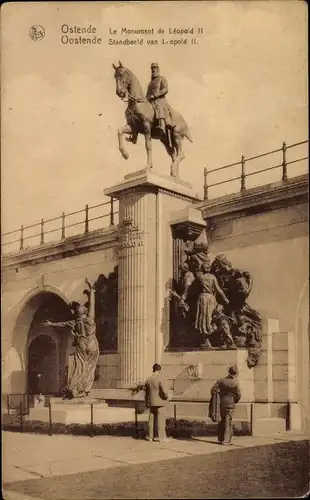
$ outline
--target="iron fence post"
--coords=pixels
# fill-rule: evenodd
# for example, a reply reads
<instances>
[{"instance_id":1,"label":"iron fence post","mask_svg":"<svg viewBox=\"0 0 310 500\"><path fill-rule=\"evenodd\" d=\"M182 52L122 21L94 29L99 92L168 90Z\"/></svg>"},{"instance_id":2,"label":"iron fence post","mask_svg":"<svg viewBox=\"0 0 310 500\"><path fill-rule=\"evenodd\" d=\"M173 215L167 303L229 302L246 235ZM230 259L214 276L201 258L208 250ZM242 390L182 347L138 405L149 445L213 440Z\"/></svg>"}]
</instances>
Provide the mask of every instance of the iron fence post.
<instances>
[{"instance_id":1,"label":"iron fence post","mask_svg":"<svg viewBox=\"0 0 310 500\"><path fill-rule=\"evenodd\" d=\"M93 403L91 403L90 408L91 412L90 417L91 415L90 428L90 437L93 437Z\"/></svg>"},{"instance_id":2,"label":"iron fence post","mask_svg":"<svg viewBox=\"0 0 310 500\"><path fill-rule=\"evenodd\" d=\"M23 250L24 248L24 229L23 225L21 225L20 234L20 250Z\"/></svg>"},{"instance_id":3,"label":"iron fence post","mask_svg":"<svg viewBox=\"0 0 310 500\"><path fill-rule=\"evenodd\" d=\"M85 209L85 233L86 235L89 231L89 208L88 204L86 204Z\"/></svg>"},{"instance_id":4,"label":"iron fence post","mask_svg":"<svg viewBox=\"0 0 310 500\"><path fill-rule=\"evenodd\" d=\"M23 427L24 422L23 421L23 408L22 399L20 402L20 420L21 432L23 433L24 428Z\"/></svg>"},{"instance_id":5,"label":"iron fence post","mask_svg":"<svg viewBox=\"0 0 310 500\"><path fill-rule=\"evenodd\" d=\"M254 404L252 401L250 408L250 435L253 436L254 422Z\"/></svg>"},{"instance_id":6,"label":"iron fence post","mask_svg":"<svg viewBox=\"0 0 310 500\"><path fill-rule=\"evenodd\" d=\"M291 431L291 405L290 401L287 401L287 405L286 420L286 431Z\"/></svg>"},{"instance_id":7,"label":"iron fence post","mask_svg":"<svg viewBox=\"0 0 310 500\"><path fill-rule=\"evenodd\" d=\"M135 431L136 438L140 437L139 436L138 423L138 418L137 403L135 403Z\"/></svg>"},{"instance_id":8,"label":"iron fence post","mask_svg":"<svg viewBox=\"0 0 310 500\"><path fill-rule=\"evenodd\" d=\"M286 153L287 147L285 142L283 142L282 151L283 155L282 168L282 180L285 181L287 180L287 170Z\"/></svg>"},{"instance_id":9,"label":"iron fence post","mask_svg":"<svg viewBox=\"0 0 310 500\"><path fill-rule=\"evenodd\" d=\"M208 200L208 182L207 178L208 172L206 166L204 169L204 201Z\"/></svg>"},{"instance_id":10,"label":"iron fence post","mask_svg":"<svg viewBox=\"0 0 310 500\"><path fill-rule=\"evenodd\" d=\"M52 436L52 408L50 400L48 405L49 411L49 433L48 431L49 436Z\"/></svg>"},{"instance_id":11,"label":"iron fence post","mask_svg":"<svg viewBox=\"0 0 310 500\"><path fill-rule=\"evenodd\" d=\"M245 182L246 175L245 172L245 159L244 155L242 155L241 160L241 191L244 191L246 189Z\"/></svg>"},{"instance_id":12,"label":"iron fence post","mask_svg":"<svg viewBox=\"0 0 310 500\"><path fill-rule=\"evenodd\" d=\"M40 244L44 244L44 221L42 217L41 222L41 239Z\"/></svg>"},{"instance_id":13,"label":"iron fence post","mask_svg":"<svg viewBox=\"0 0 310 500\"><path fill-rule=\"evenodd\" d=\"M114 226L114 199L115 198L111 197L110 204L110 226Z\"/></svg>"},{"instance_id":14,"label":"iron fence post","mask_svg":"<svg viewBox=\"0 0 310 500\"><path fill-rule=\"evenodd\" d=\"M66 213L62 212L62 226L61 239L65 239L65 214Z\"/></svg>"},{"instance_id":15,"label":"iron fence post","mask_svg":"<svg viewBox=\"0 0 310 500\"><path fill-rule=\"evenodd\" d=\"M176 428L177 424L177 414L176 403L174 403L174 428Z\"/></svg>"}]
</instances>

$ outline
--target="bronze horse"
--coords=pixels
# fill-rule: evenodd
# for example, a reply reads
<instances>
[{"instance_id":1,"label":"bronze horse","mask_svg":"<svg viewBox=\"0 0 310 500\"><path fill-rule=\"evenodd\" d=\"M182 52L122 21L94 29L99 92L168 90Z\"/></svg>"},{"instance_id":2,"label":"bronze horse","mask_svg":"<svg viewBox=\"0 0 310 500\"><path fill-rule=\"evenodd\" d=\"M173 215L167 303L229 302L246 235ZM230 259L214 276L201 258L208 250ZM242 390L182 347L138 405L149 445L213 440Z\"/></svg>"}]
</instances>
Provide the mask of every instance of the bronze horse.
<instances>
[{"instance_id":1,"label":"bronze horse","mask_svg":"<svg viewBox=\"0 0 310 500\"><path fill-rule=\"evenodd\" d=\"M143 134L145 137L145 144L147 155L147 169L153 168L151 139L159 139L165 147L168 154L172 160L170 175L174 177L178 177L178 165L185 157L182 148L182 142L185 136L191 142L193 142L187 125L181 114L171 109L173 126L170 130L170 138L168 134L164 136L159 133L156 127L156 121L155 112L152 104L148 101L143 92L140 84L136 77L130 70L125 68L120 61L118 67L112 64L115 71L116 89L116 95L129 104L128 105L125 113L127 125L118 129L119 150L124 158L128 159L129 155L124 146L123 137L124 133L131 136L126 139L136 145L138 134Z\"/></svg>"}]
</instances>

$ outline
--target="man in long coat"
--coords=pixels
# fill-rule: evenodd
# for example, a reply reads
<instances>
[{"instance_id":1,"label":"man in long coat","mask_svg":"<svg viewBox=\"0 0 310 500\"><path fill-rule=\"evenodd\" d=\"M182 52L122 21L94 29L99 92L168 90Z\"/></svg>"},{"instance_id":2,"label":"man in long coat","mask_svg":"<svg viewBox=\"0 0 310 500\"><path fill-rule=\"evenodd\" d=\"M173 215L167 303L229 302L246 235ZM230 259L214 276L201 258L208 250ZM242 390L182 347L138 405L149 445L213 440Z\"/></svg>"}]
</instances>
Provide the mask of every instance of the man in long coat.
<instances>
[{"instance_id":1,"label":"man in long coat","mask_svg":"<svg viewBox=\"0 0 310 500\"><path fill-rule=\"evenodd\" d=\"M221 420L218 427L218 440L220 444L227 445L231 444L233 432L232 431L232 418L236 403L238 403L241 398L241 391L237 379L238 371L236 366L231 366L228 372L228 376L218 380L211 390L212 397L218 391L220 398L220 412Z\"/></svg>"}]
</instances>

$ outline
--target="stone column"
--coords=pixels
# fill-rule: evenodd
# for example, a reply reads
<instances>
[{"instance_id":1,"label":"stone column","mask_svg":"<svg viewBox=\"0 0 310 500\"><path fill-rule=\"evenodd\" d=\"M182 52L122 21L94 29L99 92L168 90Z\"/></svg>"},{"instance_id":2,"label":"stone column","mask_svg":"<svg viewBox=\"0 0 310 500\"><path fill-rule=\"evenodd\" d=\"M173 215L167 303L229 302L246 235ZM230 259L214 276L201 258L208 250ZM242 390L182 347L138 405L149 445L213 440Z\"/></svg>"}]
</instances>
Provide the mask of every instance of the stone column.
<instances>
[{"instance_id":1,"label":"stone column","mask_svg":"<svg viewBox=\"0 0 310 500\"><path fill-rule=\"evenodd\" d=\"M152 327L154 315L155 291L155 253L150 244L150 239L154 238L154 227L155 219L153 214L155 197L154 193L142 193L138 191L125 194L120 200L119 260L119 312L118 316L119 348L121 356L121 387L132 386L135 382L143 380L148 366L153 361L154 345L154 337L150 333L149 323Z\"/></svg>"},{"instance_id":2,"label":"stone column","mask_svg":"<svg viewBox=\"0 0 310 500\"><path fill-rule=\"evenodd\" d=\"M163 346L161 327L161 319L163 299L165 291L163 284L165 278L163 274L162 263L165 259L166 243L163 228L169 226L167 211L162 203L166 200L173 205L173 200L181 201L184 207L195 199L191 190L185 183L177 182L170 178L159 176L149 171L141 171L126 176L124 180L115 186L105 190L105 194L119 199L119 235L118 342L120 357L120 378L118 388L127 388L146 378L150 373L154 362L160 362Z\"/></svg>"}]
</instances>

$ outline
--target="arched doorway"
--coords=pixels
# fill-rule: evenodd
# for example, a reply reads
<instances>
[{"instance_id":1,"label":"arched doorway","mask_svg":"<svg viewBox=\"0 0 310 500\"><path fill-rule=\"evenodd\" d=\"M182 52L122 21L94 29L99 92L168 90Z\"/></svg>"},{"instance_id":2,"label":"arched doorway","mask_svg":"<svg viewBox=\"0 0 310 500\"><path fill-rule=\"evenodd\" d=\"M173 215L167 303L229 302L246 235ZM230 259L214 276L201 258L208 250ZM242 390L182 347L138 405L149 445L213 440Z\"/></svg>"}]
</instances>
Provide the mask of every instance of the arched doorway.
<instances>
[{"instance_id":1,"label":"arched doorway","mask_svg":"<svg viewBox=\"0 0 310 500\"><path fill-rule=\"evenodd\" d=\"M45 338L45 342L40 340L31 345L32 341L39 336L51 337L54 341L57 357L58 390L63 385L66 380L66 367L68 363L72 340L72 335L66 330L42 327L42 320L50 320L54 322L65 321L72 318L70 312L68 305L69 300L56 290L48 288L44 290L36 289L28 293L24 300L15 306L11 313L12 317L12 332L9 344L5 351L3 358L5 377L5 392L13 394L24 394L28 392L28 386L33 389L33 381L29 383L28 379L29 349L31 358L33 356L32 351L37 350L39 354L42 347L45 353L45 349L41 343L51 342ZM50 351L51 358L54 358L54 347Z\"/></svg>"},{"instance_id":2,"label":"arched doorway","mask_svg":"<svg viewBox=\"0 0 310 500\"><path fill-rule=\"evenodd\" d=\"M28 392L31 394L37 394L41 393L46 394L58 394L61 390L60 373L58 347L55 339L48 335L39 335L32 340L31 339L28 349Z\"/></svg>"},{"instance_id":3,"label":"arched doorway","mask_svg":"<svg viewBox=\"0 0 310 500\"><path fill-rule=\"evenodd\" d=\"M64 321L70 318L70 312L68 306L57 296L47 292L43 297L33 317L28 333L27 362L27 393L39 393L55 395L60 395L66 383L66 367L68 363L68 355L69 341L71 336L68 330L42 326L42 322L48 319L53 322Z\"/></svg>"}]
</instances>

